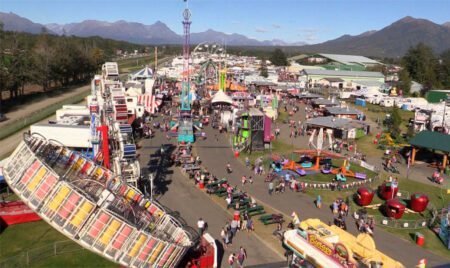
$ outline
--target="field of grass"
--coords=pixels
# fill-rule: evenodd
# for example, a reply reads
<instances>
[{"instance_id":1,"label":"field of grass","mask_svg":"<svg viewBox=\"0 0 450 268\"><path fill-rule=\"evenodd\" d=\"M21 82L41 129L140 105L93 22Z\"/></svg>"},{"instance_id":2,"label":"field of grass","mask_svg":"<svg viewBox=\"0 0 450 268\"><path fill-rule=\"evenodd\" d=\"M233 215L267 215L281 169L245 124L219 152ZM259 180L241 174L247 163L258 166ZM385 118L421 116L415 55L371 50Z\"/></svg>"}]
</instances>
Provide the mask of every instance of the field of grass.
<instances>
[{"instance_id":1,"label":"field of grass","mask_svg":"<svg viewBox=\"0 0 450 268\"><path fill-rule=\"evenodd\" d=\"M74 242L64 242L64 247L69 247L74 252L53 256L51 251L55 242L68 240L68 238L56 231L44 221L39 221L10 226L5 229L0 235L0 261L12 257L22 254L23 257L14 258L14 262L20 263L24 263L25 253L27 250L32 259L39 258L39 254L48 256L30 264L35 267L99 267L112 267L117 266L103 258L87 250L81 250L80 246ZM63 250L60 246L58 252Z\"/></svg>"},{"instance_id":2,"label":"field of grass","mask_svg":"<svg viewBox=\"0 0 450 268\"><path fill-rule=\"evenodd\" d=\"M367 117L369 119L374 122L377 122L378 119L380 123L381 122L385 119L386 115L386 114L390 114L392 110L392 108L382 107L378 105L367 103L366 107L357 106L353 104L349 105L363 112ZM409 119L414 117L414 112L405 110L399 109L400 116L402 120L401 129L402 131L406 132Z\"/></svg>"}]
</instances>

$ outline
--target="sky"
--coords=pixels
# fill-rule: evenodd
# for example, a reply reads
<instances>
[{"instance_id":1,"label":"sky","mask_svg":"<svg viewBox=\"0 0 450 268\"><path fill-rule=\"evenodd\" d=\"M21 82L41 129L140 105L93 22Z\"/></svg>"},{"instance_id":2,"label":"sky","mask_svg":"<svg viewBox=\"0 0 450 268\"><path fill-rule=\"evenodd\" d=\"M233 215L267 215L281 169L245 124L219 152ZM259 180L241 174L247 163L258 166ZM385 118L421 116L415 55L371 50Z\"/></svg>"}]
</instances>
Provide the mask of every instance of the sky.
<instances>
[{"instance_id":1,"label":"sky","mask_svg":"<svg viewBox=\"0 0 450 268\"><path fill-rule=\"evenodd\" d=\"M260 40L280 39L289 42L305 42L313 44L322 42L339 37L345 34L357 35L369 30L379 30L399 19L408 16L427 19L439 24L450 21L450 0L293 0L189 0L188 4L192 14L191 32L198 32L212 29L227 33L237 33ZM60 24L76 22L91 19L111 22L122 20L147 24L152 24L158 20L163 22L178 34L182 34L182 13L186 4L181 0L0 0L0 12L12 12L38 23L56 23Z\"/></svg>"}]
</instances>

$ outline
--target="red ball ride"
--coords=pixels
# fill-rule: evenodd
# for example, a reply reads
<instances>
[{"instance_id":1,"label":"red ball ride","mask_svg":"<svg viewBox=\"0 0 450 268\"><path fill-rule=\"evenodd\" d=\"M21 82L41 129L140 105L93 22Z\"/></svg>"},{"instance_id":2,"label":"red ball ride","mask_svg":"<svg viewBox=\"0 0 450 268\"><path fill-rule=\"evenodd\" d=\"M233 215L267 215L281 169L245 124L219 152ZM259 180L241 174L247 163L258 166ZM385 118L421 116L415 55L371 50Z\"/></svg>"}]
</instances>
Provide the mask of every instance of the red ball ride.
<instances>
[{"instance_id":1,"label":"red ball ride","mask_svg":"<svg viewBox=\"0 0 450 268\"><path fill-rule=\"evenodd\" d=\"M388 200L396 197L398 191L398 187L391 187L394 185L390 182L384 182L383 184L379 186L379 193L382 199L383 198L384 200Z\"/></svg>"},{"instance_id":2,"label":"red ball ride","mask_svg":"<svg viewBox=\"0 0 450 268\"><path fill-rule=\"evenodd\" d=\"M374 191L365 187L362 187L357 190L357 195L356 200L357 204L361 206L365 206L369 205L372 201L375 193L374 192Z\"/></svg>"},{"instance_id":3,"label":"red ball ride","mask_svg":"<svg viewBox=\"0 0 450 268\"><path fill-rule=\"evenodd\" d=\"M391 199L387 201L385 205L385 212L387 216L391 218L400 219L402 216L406 208L406 205L402 202L401 202L397 199Z\"/></svg>"},{"instance_id":4,"label":"red ball ride","mask_svg":"<svg viewBox=\"0 0 450 268\"><path fill-rule=\"evenodd\" d=\"M426 208L429 202L429 199L427 195L418 193L416 193L411 195L410 204L411 209L416 212L423 212Z\"/></svg>"}]
</instances>

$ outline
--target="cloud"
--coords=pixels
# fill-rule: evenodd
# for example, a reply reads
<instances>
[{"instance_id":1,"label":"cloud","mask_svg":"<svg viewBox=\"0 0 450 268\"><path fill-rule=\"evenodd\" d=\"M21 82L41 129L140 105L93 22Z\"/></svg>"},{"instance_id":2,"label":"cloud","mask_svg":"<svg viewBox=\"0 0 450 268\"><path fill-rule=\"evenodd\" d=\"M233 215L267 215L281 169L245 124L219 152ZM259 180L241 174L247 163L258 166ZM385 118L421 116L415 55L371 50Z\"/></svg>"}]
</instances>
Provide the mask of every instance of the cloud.
<instances>
[{"instance_id":1,"label":"cloud","mask_svg":"<svg viewBox=\"0 0 450 268\"><path fill-rule=\"evenodd\" d=\"M281 28L281 25L277 24L272 24L272 27L277 29Z\"/></svg>"},{"instance_id":2,"label":"cloud","mask_svg":"<svg viewBox=\"0 0 450 268\"><path fill-rule=\"evenodd\" d=\"M265 28L259 27L255 29L256 32L263 33L270 32Z\"/></svg>"}]
</instances>

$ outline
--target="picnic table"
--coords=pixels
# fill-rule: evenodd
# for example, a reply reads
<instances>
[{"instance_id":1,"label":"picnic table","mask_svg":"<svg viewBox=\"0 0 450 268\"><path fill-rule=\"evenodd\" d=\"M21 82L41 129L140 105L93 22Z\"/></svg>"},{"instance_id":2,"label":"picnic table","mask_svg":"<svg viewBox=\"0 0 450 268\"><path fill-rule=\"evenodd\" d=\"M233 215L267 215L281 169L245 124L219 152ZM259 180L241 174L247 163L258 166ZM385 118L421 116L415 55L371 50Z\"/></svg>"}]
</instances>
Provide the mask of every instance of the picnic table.
<instances>
[{"instance_id":1,"label":"picnic table","mask_svg":"<svg viewBox=\"0 0 450 268\"><path fill-rule=\"evenodd\" d=\"M267 215L263 215L258 219L265 225L267 225L276 223L280 223L284 222L283 215L281 214L265 214Z\"/></svg>"},{"instance_id":2,"label":"picnic table","mask_svg":"<svg viewBox=\"0 0 450 268\"><path fill-rule=\"evenodd\" d=\"M259 205L252 207L248 207L239 211L241 211L241 214L247 213L250 216L260 215L265 213L264 207L260 205Z\"/></svg>"}]
</instances>

